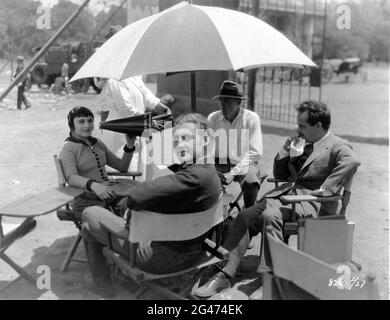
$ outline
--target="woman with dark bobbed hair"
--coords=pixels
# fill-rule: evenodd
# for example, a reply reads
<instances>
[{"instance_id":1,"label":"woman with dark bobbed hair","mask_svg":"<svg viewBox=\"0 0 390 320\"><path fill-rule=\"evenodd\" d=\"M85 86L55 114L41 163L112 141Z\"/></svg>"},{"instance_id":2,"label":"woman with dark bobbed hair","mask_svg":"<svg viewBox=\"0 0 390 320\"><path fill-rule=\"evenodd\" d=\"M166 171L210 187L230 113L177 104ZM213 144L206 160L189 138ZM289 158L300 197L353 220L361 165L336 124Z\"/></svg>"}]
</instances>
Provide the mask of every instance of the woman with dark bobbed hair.
<instances>
[{"instance_id":1,"label":"woman with dark bobbed hair","mask_svg":"<svg viewBox=\"0 0 390 320\"><path fill-rule=\"evenodd\" d=\"M60 152L59 157L61 160L65 178L69 185L85 189L85 193L81 196L77 198L70 204L75 213L76 217L81 218L82 211L87 207L95 205L103 207L106 207L108 203L112 204L118 200L112 188L112 181L109 180L105 167L107 165L112 168L121 172L127 172L134 150L134 139L126 136L127 142L123 149L124 151L122 159L113 154L100 140L93 137L92 133L94 129L94 116L90 109L82 106L76 106L68 114L68 123L70 130L70 134Z\"/></svg>"}]
</instances>

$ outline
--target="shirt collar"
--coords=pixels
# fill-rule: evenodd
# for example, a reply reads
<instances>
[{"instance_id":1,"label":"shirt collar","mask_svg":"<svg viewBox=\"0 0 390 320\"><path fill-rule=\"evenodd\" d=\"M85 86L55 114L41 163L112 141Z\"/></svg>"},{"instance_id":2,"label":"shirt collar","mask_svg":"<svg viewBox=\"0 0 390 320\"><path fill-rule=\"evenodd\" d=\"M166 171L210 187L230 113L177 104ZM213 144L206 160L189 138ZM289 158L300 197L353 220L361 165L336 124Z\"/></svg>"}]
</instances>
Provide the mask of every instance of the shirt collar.
<instances>
[{"instance_id":1,"label":"shirt collar","mask_svg":"<svg viewBox=\"0 0 390 320\"><path fill-rule=\"evenodd\" d=\"M329 130L321 139L313 143L313 150L317 150L315 149L318 148L319 145L329 136L330 132Z\"/></svg>"},{"instance_id":2,"label":"shirt collar","mask_svg":"<svg viewBox=\"0 0 390 320\"><path fill-rule=\"evenodd\" d=\"M80 139L74 137L70 134L68 138L65 139L65 141L70 141L76 143L80 143L86 145L88 147L90 146L84 141ZM91 145L94 145L97 141L97 139L91 136L87 138L91 143Z\"/></svg>"}]
</instances>

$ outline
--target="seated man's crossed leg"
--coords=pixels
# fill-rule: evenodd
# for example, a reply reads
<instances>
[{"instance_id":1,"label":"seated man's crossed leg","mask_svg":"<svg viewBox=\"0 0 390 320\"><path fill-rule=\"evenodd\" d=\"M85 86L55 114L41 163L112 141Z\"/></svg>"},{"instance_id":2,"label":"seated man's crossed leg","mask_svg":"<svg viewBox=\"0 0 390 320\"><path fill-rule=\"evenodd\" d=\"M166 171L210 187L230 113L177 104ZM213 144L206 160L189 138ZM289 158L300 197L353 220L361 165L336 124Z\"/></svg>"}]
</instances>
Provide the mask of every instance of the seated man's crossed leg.
<instances>
[{"instance_id":1,"label":"seated man's crossed leg","mask_svg":"<svg viewBox=\"0 0 390 320\"><path fill-rule=\"evenodd\" d=\"M272 198L264 198L253 206L238 213L228 237L224 243L223 247L230 251L229 259L225 267L206 283L194 291L194 294L200 297L209 297L220 291L231 287L231 282L236 275L237 270L241 263L249 246L251 239L260 232L264 233L267 226L271 226L275 237L283 241L283 222L291 220L292 211L290 206L283 206L280 200ZM311 205L307 203L297 205L296 212L299 217L317 216L317 209ZM268 248L264 248L264 256L265 264L269 266L270 260L270 253Z\"/></svg>"}]
</instances>

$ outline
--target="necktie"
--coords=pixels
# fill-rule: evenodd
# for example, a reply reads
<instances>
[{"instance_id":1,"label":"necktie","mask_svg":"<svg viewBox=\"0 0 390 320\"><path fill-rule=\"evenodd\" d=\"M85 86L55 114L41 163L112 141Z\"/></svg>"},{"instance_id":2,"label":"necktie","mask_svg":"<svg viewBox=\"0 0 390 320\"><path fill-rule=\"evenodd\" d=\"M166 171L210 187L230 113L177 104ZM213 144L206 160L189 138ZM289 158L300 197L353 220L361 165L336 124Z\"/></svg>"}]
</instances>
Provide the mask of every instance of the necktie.
<instances>
[{"instance_id":1,"label":"necktie","mask_svg":"<svg viewBox=\"0 0 390 320\"><path fill-rule=\"evenodd\" d=\"M309 157L313 151L313 144L311 143L309 143L305 145L304 150L304 154L308 155L306 156Z\"/></svg>"},{"instance_id":2,"label":"necktie","mask_svg":"<svg viewBox=\"0 0 390 320\"><path fill-rule=\"evenodd\" d=\"M294 158L290 160L288 166L291 173L291 180L295 180L299 172L309 156L310 156L313 151L313 143L309 143L305 145L303 153L301 156Z\"/></svg>"}]
</instances>

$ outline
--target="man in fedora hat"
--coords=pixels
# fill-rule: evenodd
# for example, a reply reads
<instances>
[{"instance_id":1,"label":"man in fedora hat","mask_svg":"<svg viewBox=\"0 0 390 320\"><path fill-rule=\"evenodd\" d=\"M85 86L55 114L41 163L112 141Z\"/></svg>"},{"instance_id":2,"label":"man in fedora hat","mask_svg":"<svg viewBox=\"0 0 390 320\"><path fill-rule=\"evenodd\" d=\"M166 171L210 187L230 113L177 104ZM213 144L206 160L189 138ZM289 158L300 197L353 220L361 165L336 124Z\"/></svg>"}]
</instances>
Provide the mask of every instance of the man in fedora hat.
<instances>
[{"instance_id":1,"label":"man in fedora hat","mask_svg":"<svg viewBox=\"0 0 390 320\"><path fill-rule=\"evenodd\" d=\"M215 150L215 161L217 170L223 174L223 182L228 185L233 181L239 182L243 191L244 205L247 208L255 204L260 185L260 178L259 161L262 155L262 137L260 119L256 113L242 107L241 102L248 99L243 96L242 86L235 82L227 80L222 84L219 94L212 99L219 99L221 110L210 114L208 118L212 128L215 132L216 141Z\"/></svg>"}]
</instances>

